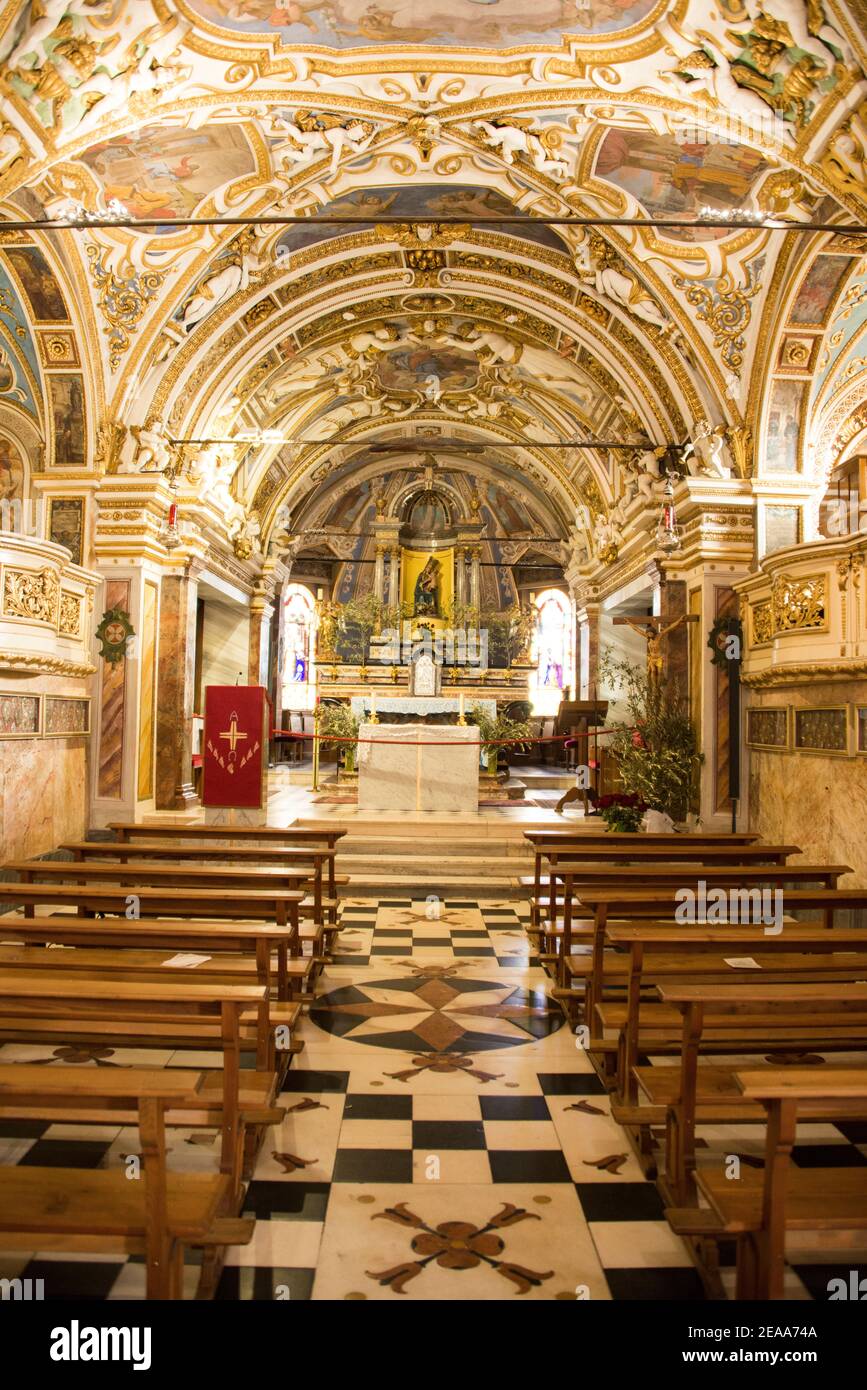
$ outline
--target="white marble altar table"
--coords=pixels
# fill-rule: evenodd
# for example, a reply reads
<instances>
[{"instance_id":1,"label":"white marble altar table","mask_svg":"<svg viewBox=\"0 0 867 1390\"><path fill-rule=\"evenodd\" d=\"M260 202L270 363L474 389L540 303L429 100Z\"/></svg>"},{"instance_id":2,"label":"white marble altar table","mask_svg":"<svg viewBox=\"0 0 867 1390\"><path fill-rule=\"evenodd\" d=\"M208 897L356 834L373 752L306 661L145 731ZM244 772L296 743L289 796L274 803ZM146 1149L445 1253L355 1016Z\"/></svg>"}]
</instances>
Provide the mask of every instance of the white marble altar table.
<instances>
[{"instance_id":1,"label":"white marble altar table","mask_svg":"<svg viewBox=\"0 0 867 1390\"><path fill-rule=\"evenodd\" d=\"M475 726L407 724L362 723L359 728L358 761L358 810L408 811L478 811L480 736Z\"/></svg>"},{"instance_id":2,"label":"white marble altar table","mask_svg":"<svg viewBox=\"0 0 867 1390\"><path fill-rule=\"evenodd\" d=\"M461 702L455 697L433 697L409 696L397 697L381 695L378 688L375 693L377 718L382 718L390 713L413 714L423 717L432 714L459 712ZM371 703L370 696L351 696L350 704L351 712L361 719L369 712ZM474 699L465 702L465 715L469 712L470 705L479 705L491 719L496 719L496 701L492 699Z\"/></svg>"}]
</instances>

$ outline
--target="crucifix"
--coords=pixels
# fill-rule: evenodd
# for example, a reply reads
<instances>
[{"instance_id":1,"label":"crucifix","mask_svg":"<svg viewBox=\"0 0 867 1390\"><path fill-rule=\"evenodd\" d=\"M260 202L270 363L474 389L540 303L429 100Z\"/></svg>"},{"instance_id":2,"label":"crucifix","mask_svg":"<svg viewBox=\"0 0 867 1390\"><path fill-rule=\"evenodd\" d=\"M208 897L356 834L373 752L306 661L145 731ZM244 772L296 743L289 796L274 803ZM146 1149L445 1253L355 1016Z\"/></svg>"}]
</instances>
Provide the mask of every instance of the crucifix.
<instances>
[{"instance_id":1,"label":"crucifix","mask_svg":"<svg viewBox=\"0 0 867 1390\"><path fill-rule=\"evenodd\" d=\"M665 624L663 619L659 617L640 618L618 617L613 618L613 625L628 625L647 641L647 673L649 682L654 686L661 680L663 663L662 652L662 639L681 624L699 622L699 616L695 614L684 614Z\"/></svg>"}]
</instances>

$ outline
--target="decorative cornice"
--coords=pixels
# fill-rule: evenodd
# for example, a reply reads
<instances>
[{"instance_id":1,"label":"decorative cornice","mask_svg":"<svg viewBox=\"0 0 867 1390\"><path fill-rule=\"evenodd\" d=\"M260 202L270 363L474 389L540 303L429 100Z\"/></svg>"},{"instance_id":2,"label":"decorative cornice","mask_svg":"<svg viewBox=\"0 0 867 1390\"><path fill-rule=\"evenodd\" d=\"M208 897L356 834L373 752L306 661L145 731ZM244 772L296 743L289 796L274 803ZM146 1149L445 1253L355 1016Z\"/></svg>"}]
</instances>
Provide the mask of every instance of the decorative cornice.
<instances>
[{"instance_id":1,"label":"decorative cornice","mask_svg":"<svg viewBox=\"0 0 867 1390\"><path fill-rule=\"evenodd\" d=\"M760 672L742 674L741 680L746 686L756 689L790 686L825 681L829 682L853 679L861 679L867 675L867 659L832 662L791 663L785 666L776 666Z\"/></svg>"},{"instance_id":2,"label":"decorative cornice","mask_svg":"<svg viewBox=\"0 0 867 1390\"><path fill-rule=\"evenodd\" d=\"M0 650L0 670L11 670L29 672L41 672L73 677L87 677L95 674L97 668L89 663L82 663L42 654L4 651Z\"/></svg>"}]
</instances>

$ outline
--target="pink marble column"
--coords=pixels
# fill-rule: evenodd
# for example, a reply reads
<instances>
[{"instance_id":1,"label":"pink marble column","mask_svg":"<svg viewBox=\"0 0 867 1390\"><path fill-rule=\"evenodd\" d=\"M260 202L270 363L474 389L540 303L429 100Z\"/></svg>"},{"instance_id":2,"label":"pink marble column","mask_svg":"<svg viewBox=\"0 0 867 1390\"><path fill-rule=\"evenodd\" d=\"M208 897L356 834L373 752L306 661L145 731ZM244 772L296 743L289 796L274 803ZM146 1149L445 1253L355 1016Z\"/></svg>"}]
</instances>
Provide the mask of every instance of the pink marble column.
<instances>
[{"instance_id":1,"label":"pink marble column","mask_svg":"<svg viewBox=\"0 0 867 1390\"><path fill-rule=\"evenodd\" d=\"M599 623L600 609L599 605L586 605L577 613L578 629L578 674L579 698L584 701L595 699L598 680L599 650Z\"/></svg>"},{"instance_id":2,"label":"pink marble column","mask_svg":"<svg viewBox=\"0 0 867 1390\"><path fill-rule=\"evenodd\" d=\"M249 625L248 664L248 684L268 686L267 657L273 611L270 592L255 593L251 601Z\"/></svg>"},{"instance_id":3,"label":"pink marble column","mask_svg":"<svg viewBox=\"0 0 867 1390\"><path fill-rule=\"evenodd\" d=\"M189 565L183 574L163 577L161 585L156 722L156 759L155 804L158 809L190 809L200 804L192 783L192 726L194 683L198 568Z\"/></svg>"},{"instance_id":4,"label":"pink marble column","mask_svg":"<svg viewBox=\"0 0 867 1390\"><path fill-rule=\"evenodd\" d=\"M123 769L123 747L125 714L127 662L125 658L114 664L101 659L101 707L97 793L99 797L120 799L122 795ZM130 580L109 580L105 587L105 606L107 611L115 607L128 611L130 600Z\"/></svg>"}]
</instances>

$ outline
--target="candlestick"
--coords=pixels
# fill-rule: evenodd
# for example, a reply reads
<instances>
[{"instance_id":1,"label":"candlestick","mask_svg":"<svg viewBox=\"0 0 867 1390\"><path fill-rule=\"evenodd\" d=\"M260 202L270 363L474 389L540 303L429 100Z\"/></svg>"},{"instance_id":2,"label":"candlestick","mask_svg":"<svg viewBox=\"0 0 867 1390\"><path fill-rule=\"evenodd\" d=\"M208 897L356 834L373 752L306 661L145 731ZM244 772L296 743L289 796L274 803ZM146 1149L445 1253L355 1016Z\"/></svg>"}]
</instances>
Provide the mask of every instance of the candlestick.
<instances>
[{"instance_id":1,"label":"candlestick","mask_svg":"<svg viewBox=\"0 0 867 1390\"><path fill-rule=\"evenodd\" d=\"M370 723L375 724L379 723L376 713L376 698L375 691L371 688L370 695Z\"/></svg>"},{"instance_id":2,"label":"candlestick","mask_svg":"<svg viewBox=\"0 0 867 1390\"><path fill-rule=\"evenodd\" d=\"M459 700L459 710L458 723L461 727L466 725L466 720L464 714L464 692L460 691L458 696Z\"/></svg>"}]
</instances>

